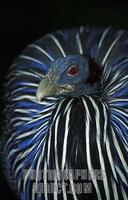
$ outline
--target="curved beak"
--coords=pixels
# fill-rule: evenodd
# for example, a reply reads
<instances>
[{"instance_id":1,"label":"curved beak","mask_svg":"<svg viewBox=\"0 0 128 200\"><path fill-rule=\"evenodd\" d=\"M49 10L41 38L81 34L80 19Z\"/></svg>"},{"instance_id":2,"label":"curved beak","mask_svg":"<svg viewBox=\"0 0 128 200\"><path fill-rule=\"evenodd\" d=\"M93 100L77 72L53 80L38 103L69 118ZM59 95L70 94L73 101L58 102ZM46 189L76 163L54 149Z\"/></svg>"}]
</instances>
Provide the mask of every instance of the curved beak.
<instances>
[{"instance_id":1,"label":"curved beak","mask_svg":"<svg viewBox=\"0 0 128 200\"><path fill-rule=\"evenodd\" d=\"M74 87L68 84L66 84L60 85L55 83L50 79L49 75L46 75L41 81L39 84L36 94L37 103L38 102L39 102L44 98L48 97L49 96L53 96L58 95L63 93L67 93L73 91L74 89Z\"/></svg>"}]
</instances>

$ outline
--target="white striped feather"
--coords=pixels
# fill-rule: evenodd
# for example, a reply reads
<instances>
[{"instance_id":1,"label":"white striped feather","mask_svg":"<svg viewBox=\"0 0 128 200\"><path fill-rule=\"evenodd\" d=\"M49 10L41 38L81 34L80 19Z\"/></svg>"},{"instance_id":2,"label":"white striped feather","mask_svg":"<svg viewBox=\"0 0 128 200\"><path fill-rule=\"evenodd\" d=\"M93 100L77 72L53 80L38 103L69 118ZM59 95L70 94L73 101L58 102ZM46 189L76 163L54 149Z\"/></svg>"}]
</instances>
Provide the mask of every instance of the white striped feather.
<instances>
[{"instance_id":1,"label":"white striped feather","mask_svg":"<svg viewBox=\"0 0 128 200\"><path fill-rule=\"evenodd\" d=\"M49 165L50 155L50 151L51 141L51 137L52 131L51 133L52 126L57 117L59 112L61 108L62 102L63 104L64 98L60 103L53 118L52 123L50 127L49 134L48 146L47 157L47 162Z\"/></svg>"},{"instance_id":2,"label":"white striped feather","mask_svg":"<svg viewBox=\"0 0 128 200\"><path fill-rule=\"evenodd\" d=\"M110 146L110 142L107 136L106 141L106 147L108 159L110 164L113 175L116 181L117 181L117 174L115 169L115 165L114 161L112 157L112 154Z\"/></svg>"},{"instance_id":3,"label":"white striped feather","mask_svg":"<svg viewBox=\"0 0 128 200\"><path fill-rule=\"evenodd\" d=\"M52 39L57 46L60 51L61 52L63 57L66 57L66 53L63 48L58 39L52 34L47 34L46 36Z\"/></svg>"},{"instance_id":4,"label":"white striped feather","mask_svg":"<svg viewBox=\"0 0 128 200\"><path fill-rule=\"evenodd\" d=\"M19 92L26 88L27 87L22 87L14 89L11 93L11 96L15 95L14 94Z\"/></svg>"},{"instance_id":5,"label":"white striped feather","mask_svg":"<svg viewBox=\"0 0 128 200\"><path fill-rule=\"evenodd\" d=\"M44 137L44 141L39 144L41 145L39 146L43 145L41 143L43 143L44 142L41 154L39 155L36 167L36 182L35 182L37 185L38 181L38 175L41 163L44 157L45 146L46 144L45 138ZM47 167L47 162L46 165Z\"/></svg>"},{"instance_id":6,"label":"white striped feather","mask_svg":"<svg viewBox=\"0 0 128 200\"><path fill-rule=\"evenodd\" d=\"M71 111L71 107L70 106L66 114L65 130L64 138L63 147L62 161L61 164L61 171L63 171L66 163L66 159L67 149L67 142L69 129L70 115Z\"/></svg>"},{"instance_id":7,"label":"white striped feather","mask_svg":"<svg viewBox=\"0 0 128 200\"><path fill-rule=\"evenodd\" d=\"M18 164L18 166L15 171L15 168L17 164L23 157L22 152L21 154L20 153L18 157L17 155L17 159L13 162L12 168L14 175L15 179L19 171L23 169L22 163ZM35 148L36 144L31 147L28 147L30 148L26 150L24 154L26 156ZM17 148L15 153L18 153L19 152L19 148L18 150ZM19 156L21 155L21 157Z\"/></svg>"},{"instance_id":8,"label":"white striped feather","mask_svg":"<svg viewBox=\"0 0 128 200\"><path fill-rule=\"evenodd\" d=\"M96 114L95 118L96 124L96 139L98 150L99 155L99 159L101 167L102 172L104 172L104 176L103 181L105 192L107 200L111 199L110 198L110 193L109 189L107 176L105 166L104 157L102 153L101 142L100 135L101 137L100 126L100 121L103 119L100 119L100 113L99 109L94 100L90 97L89 98L95 110ZM102 106L104 105L101 102Z\"/></svg>"},{"instance_id":9,"label":"white striped feather","mask_svg":"<svg viewBox=\"0 0 128 200\"><path fill-rule=\"evenodd\" d=\"M54 194L54 200L57 200L58 198L58 186L56 173L55 172L54 181L54 191L53 196ZM65 200L65 199L64 198L64 200Z\"/></svg>"},{"instance_id":10,"label":"white striped feather","mask_svg":"<svg viewBox=\"0 0 128 200\"><path fill-rule=\"evenodd\" d=\"M34 44L31 44L27 47L32 48L34 48L39 51L47 57L50 59L48 60L54 61L54 60L43 48L38 45L33 43Z\"/></svg>"},{"instance_id":11,"label":"white striped feather","mask_svg":"<svg viewBox=\"0 0 128 200\"><path fill-rule=\"evenodd\" d=\"M97 55L99 51L102 46L104 40L111 28L112 27L107 27L109 28L106 28L103 32L99 42L97 50Z\"/></svg>"},{"instance_id":12,"label":"white striped feather","mask_svg":"<svg viewBox=\"0 0 128 200\"><path fill-rule=\"evenodd\" d=\"M52 114L52 110L51 110L47 113L43 113L45 114L41 113L43 114L38 116L40 117L36 117L35 119L30 118L32 119L30 120L25 124L30 124L45 118L50 116Z\"/></svg>"},{"instance_id":13,"label":"white striped feather","mask_svg":"<svg viewBox=\"0 0 128 200\"><path fill-rule=\"evenodd\" d=\"M109 101L111 105L113 103L120 102L128 102L128 99L126 98L121 98L123 99L119 98L114 98ZM113 105L114 105L115 104L113 104ZM128 115L127 114L127 116L128 116Z\"/></svg>"},{"instance_id":14,"label":"white striped feather","mask_svg":"<svg viewBox=\"0 0 128 200\"><path fill-rule=\"evenodd\" d=\"M128 58L125 59L121 62L115 65L114 68L116 68L120 67L125 64L128 63Z\"/></svg>"},{"instance_id":15,"label":"white striped feather","mask_svg":"<svg viewBox=\"0 0 128 200\"><path fill-rule=\"evenodd\" d=\"M115 168L120 177L122 181L122 183L123 181L128 188L128 182L122 172L120 168L116 165L115 164Z\"/></svg>"},{"instance_id":16,"label":"white striped feather","mask_svg":"<svg viewBox=\"0 0 128 200\"><path fill-rule=\"evenodd\" d=\"M44 185L44 194L45 200L48 200L48 196L47 187L47 164L45 159L44 164L44 171L43 175ZM33 200L34 200L34 199L33 198Z\"/></svg>"},{"instance_id":17,"label":"white striped feather","mask_svg":"<svg viewBox=\"0 0 128 200\"><path fill-rule=\"evenodd\" d=\"M72 170L69 174L69 179L72 193L73 197L74 200L78 200L75 190L73 179Z\"/></svg>"},{"instance_id":18,"label":"white striped feather","mask_svg":"<svg viewBox=\"0 0 128 200\"><path fill-rule=\"evenodd\" d=\"M66 187L65 182L62 178L62 187L63 199L65 200L69 200L67 198ZM68 167L66 163L66 167L65 170L68 170Z\"/></svg>"},{"instance_id":19,"label":"white striped feather","mask_svg":"<svg viewBox=\"0 0 128 200\"><path fill-rule=\"evenodd\" d=\"M80 34L82 34L84 30L84 26L80 26Z\"/></svg>"},{"instance_id":20,"label":"white striped feather","mask_svg":"<svg viewBox=\"0 0 128 200\"><path fill-rule=\"evenodd\" d=\"M107 92L109 96L113 96L111 95L115 94L115 92L116 92L120 89L124 87L124 86L127 84L122 82L120 83L119 83L112 87L110 90L110 87L108 92Z\"/></svg>"},{"instance_id":21,"label":"white striped feather","mask_svg":"<svg viewBox=\"0 0 128 200\"><path fill-rule=\"evenodd\" d=\"M121 138L122 138L124 143L123 144L126 151L127 153L128 151L128 142L124 135L126 134L122 131L117 123L113 121L113 123L115 127L116 128L117 128L120 134Z\"/></svg>"},{"instance_id":22,"label":"white striped feather","mask_svg":"<svg viewBox=\"0 0 128 200\"><path fill-rule=\"evenodd\" d=\"M43 148L44 148L44 145L45 143L44 142L45 142L46 136L43 137L42 141L39 143L38 147L37 144L35 144L32 147L30 147L28 149L23 152L19 154L19 156L18 156L20 159L23 159L23 158L26 159L27 157L33 150L37 146L37 154L36 154L35 159L37 158L38 155L38 151L40 147L43 145ZM35 160L33 160L34 162ZM44 143L44 144L43 143Z\"/></svg>"},{"instance_id":23,"label":"white striped feather","mask_svg":"<svg viewBox=\"0 0 128 200\"><path fill-rule=\"evenodd\" d=\"M125 127L128 131L128 127L124 122L124 121L120 119L120 118L113 114L113 116Z\"/></svg>"},{"instance_id":24,"label":"white striped feather","mask_svg":"<svg viewBox=\"0 0 128 200\"><path fill-rule=\"evenodd\" d=\"M14 109L14 112L23 113L25 114L33 112L36 113L41 113L43 111L38 111L35 109L30 109L28 108L27 110L21 109Z\"/></svg>"},{"instance_id":25,"label":"white striped feather","mask_svg":"<svg viewBox=\"0 0 128 200\"><path fill-rule=\"evenodd\" d=\"M101 196L98 185L95 175L94 170L92 164L91 158L90 147L90 140L89 142L90 134L90 122L91 118L90 114L89 109L86 102L84 98L82 98L83 103L85 108L86 113L86 117L87 119L85 121L86 128L85 132L86 142L86 152L88 153L86 153L88 169L91 173L92 179L92 181L96 190L97 195L98 199L99 200L103 199L101 197Z\"/></svg>"},{"instance_id":26,"label":"white striped feather","mask_svg":"<svg viewBox=\"0 0 128 200\"><path fill-rule=\"evenodd\" d=\"M104 137L103 135L104 139L105 140L103 140L105 145L106 141L107 135L107 128L108 122L107 118L108 112L106 105L107 104L102 104L103 108L104 120L104 132L103 130L104 134Z\"/></svg>"},{"instance_id":27,"label":"white striped feather","mask_svg":"<svg viewBox=\"0 0 128 200\"><path fill-rule=\"evenodd\" d=\"M113 76L113 77L106 86L105 89L106 91L107 89L110 90L110 88L112 85L112 83L113 85L115 81L116 83L118 76L119 78L120 72L116 72ZM106 81L107 79L109 77L106 77ZM121 79L118 81L121 82Z\"/></svg>"},{"instance_id":28,"label":"white striped feather","mask_svg":"<svg viewBox=\"0 0 128 200\"><path fill-rule=\"evenodd\" d=\"M125 191L122 186L121 188L123 199L123 200L127 200L128 198L128 193L127 195Z\"/></svg>"},{"instance_id":29,"label":"white striped feather","mask_svg":"<svg viewBox=\"0 0 128 200\"><path fill-rule=\"evenodd\" d=\"M103 73L101 77L101 82L103 86L103 83L107 80L111 73L112 69L110 66L108 70L108 63L106 61L104 68L103 69Z\"/></svg>"},{"instance_id":30,"label":"white striped feather","mask_svg":"<svg viewBox=\"0 0 128 200\"><path fill-rule=\"evenodd\" d=\"M24 75L32 77L39 78L40 76L35 73L29 71L21 70L17 70L17 72L15 72L15 75L18 76ZM42 73L41 75L42 79L44 76Z\"/></svg>"},{"instance_id":31,"label":"white striped feather","mask_svg":"<svg viewBox=\"0 0 128 200\"><path fill-rule=\"evenodd\" d=\"M115 132L113 128L114 127L111 127L113 140L114 144L116 149L121 162L122 162L122 164L126 172L128 173L128 166L126 160L125 160L122 152L117 139L116 136Z\"/></svg>"},{"instance_id":32,"label":"white striped feather","mask_svg":"<svg viewBox=\"0 0 128 200\"><path fill-rule=\"evenodd\" d=\"M55 122L55 140L54 144L55 154L55 165L57 174L57 178L59 181L59 174L58 173L60 169L59 170L58 157L58 153L57 144L58 146L57 141L57 137L58 133L57 135L58 131L57 133L58 128L57 130L58 126L60 117L60 115L58 115Z\"/></svg>"},{"instance_id":33,"label":"white striped feather","mask_svg":"<svg viewBox=\"0 0 128 200\"><path fill-rule=\"evenodd\" d=\"M12 76L5 84L4 86L7 87L9 87L12 83L16 81L16 77Z\"/></svg>"},{"instance_id":34,"label":"white striped feather","mask_svg":"<svg viewBox=\"0 0 128 200\"><path fill-rule=\"evenodd\" d=\"M12 101L18 101L27 99L27 100L31 101L36 102L36 97L33 95L21 95L15 98L12 98Z\"/></svg>"},{"instance_id":35,"label":"white striped feather","mask_svg":"<svg viewBox=\"0 0 128 200\"><path fill-rule=\"evenodd\" d=\"M106 53L104 58L103 59L101 63L101 64L103 67L105 63L108 58L114 47L117 43L124 33L124 31L118 31L118 34L112 43L107 51L107 53Z\"/></svg>"},{"instance_id":36,"label":"white striped feather","mask_svg":"<svg viewBox=\"0 0 128 200\"><path fill-rule=\"evenodd\" d=\"M76 43L78 47L80 55L84 54L83 53L83 50L81 42L79 33L77 33L76 36Z\"/></svg>"},{"instance_id":37,"label":"white striped feather","mask_svg":"<svg viewBox=\"0 0 128 200\"><path fill-rule=\"evenodd\" d=\"M21 59L32 61L36 61L34 62L44 65L44 63L43 63L37 59L30 56L29 56L22 54L18 57Z\"/></svg>"},{"instance_id":38,"label":"white striped feather","mask_svg":"<svg viewBox=\"0 0 128 200\"><path fill-rule=\"evenodd\" d=\"M119 200L118 191L117 193L117 188L115 180L111 177L111 180L113 192L114 198L115 200Z\"/></svg>"}]
</instances>

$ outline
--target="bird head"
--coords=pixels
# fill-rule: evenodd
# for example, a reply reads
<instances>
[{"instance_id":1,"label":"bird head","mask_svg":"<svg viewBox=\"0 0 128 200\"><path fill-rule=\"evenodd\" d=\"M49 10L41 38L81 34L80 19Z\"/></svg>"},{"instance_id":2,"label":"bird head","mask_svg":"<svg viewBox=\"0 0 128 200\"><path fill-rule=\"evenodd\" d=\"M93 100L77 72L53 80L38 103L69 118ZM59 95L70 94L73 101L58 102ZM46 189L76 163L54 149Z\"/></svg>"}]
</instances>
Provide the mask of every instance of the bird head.
<instances>
[{"instance_id":1,"label":"bird head","mask_svg":"<svg viewBox=\"0 0 128 200\"><path fill-rule=\"evenodd\" d=\"M51 63L51 66L49 71L39 84L36 95L37 99L37 101L41 101L44 98L50 96L55 96L78 97L82 95L86 95L91 94L95 91L96 93L97 83L97 74L96 76L97 70L97 65L93 62L92 64L92 58L91 60L88 56L84 57L80 55L69 55L69 56L57 59ZM95 67L95 71L91 69ZM91 79L93 78L94 80Z\"/></svg>"}]
</instances>

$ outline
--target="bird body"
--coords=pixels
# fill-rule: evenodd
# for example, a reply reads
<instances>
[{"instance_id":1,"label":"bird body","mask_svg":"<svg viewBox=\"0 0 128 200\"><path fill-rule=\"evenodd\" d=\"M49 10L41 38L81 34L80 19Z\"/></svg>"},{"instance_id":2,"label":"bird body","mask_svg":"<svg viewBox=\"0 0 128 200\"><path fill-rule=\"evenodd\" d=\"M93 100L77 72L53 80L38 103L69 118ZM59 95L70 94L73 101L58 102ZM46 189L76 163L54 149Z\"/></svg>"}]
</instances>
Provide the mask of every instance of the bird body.
<instances>
[{"instance_id":1,"label":"bird body","mask_svg":"<svg viewBox=\"0 0 128 200\"><path fill-rule=\"evenodd\" d=\"M110 27L106 28L88 27L79 27L73 29L54 32L45 36L31 44L16 58L11 66L7 78L5 89L5 105L4 114L5 116L4 129L1 139L1 156L3 169L9 184L21 200L41 200L58 199L59 187L61 183L61 198L66 200L72 197L72 199L92 199L92 197L99 200L108 199L128 199L128 32L121 30L115 30ZM77 179L73 177L73 172L81 173L83 171L88 173L89 177L84 180ZM74 186L80 183L82 184L86 183L90 191L86 191L78 192ZM55 170L54 176L52 182L48 178L48 174L51 170ZM53 183L53 192L49 194L47 183ZM67 181L62 175L66 171L70 171L69 176ZM32 179L32 171L34 174Z\"/></svg>"}]
</instances>

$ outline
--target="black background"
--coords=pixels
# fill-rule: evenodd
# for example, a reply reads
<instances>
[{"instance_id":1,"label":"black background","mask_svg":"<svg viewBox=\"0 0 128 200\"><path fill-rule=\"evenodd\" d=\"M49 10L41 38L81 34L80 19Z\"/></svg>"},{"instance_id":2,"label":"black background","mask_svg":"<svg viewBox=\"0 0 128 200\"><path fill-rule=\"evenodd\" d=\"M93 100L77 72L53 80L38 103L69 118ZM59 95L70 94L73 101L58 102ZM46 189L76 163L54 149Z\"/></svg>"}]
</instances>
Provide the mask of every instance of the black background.
<instances>
[{"instance_id":1,"label":"black background","mask_svg":"<svg viewBox=\"0 0 128 200\"><path fill-rule=\"evenodd\" d=\"M45 0L40 1L36 0L32 1L21 1L17 0L17 2L4 0L4 2L0 1L0 47L1 51L0 56L0 91L2 91L3 84L5 75L9 66L14 58L18 55L27 44L40 37L46 33L57 29L66 28L72 27L80 25L87 25L85 24L100 26L113 26L119 28L128 29L128 3L124 1L118 1L114 0L108 1L101 1L103 2L92 0L77 0L79 1L71 0L63 0L49 1L51 0L43 1ZM0 173L0 200L4 199L7 200L14 200L16 199L11 192L9 188L5 182L4 178ZM1 92L1 97L3 94Z\"/></svg>"}]
</instances>

